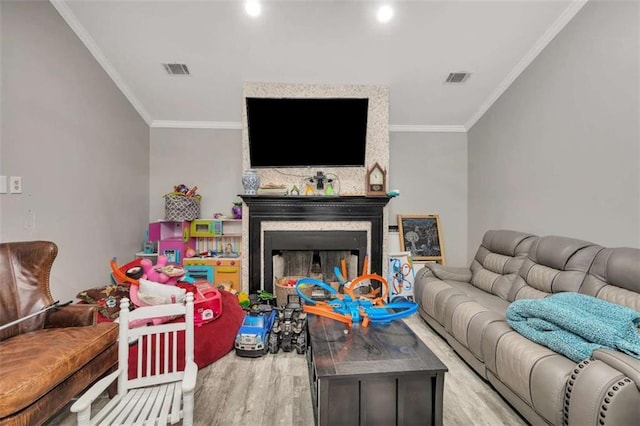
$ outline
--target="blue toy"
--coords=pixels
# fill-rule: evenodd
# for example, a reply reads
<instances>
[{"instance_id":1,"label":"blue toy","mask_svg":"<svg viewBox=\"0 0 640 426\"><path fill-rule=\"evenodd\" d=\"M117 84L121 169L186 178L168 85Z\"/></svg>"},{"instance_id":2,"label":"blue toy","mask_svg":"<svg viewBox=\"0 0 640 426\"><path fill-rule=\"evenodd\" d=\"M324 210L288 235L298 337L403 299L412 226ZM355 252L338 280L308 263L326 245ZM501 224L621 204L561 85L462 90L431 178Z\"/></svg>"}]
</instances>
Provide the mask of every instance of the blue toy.
<instances>
[{"instance_id":1,"label":"blue toy","mask_svg":"<svg viewBox=\"0 0 640 426\"><path fill-rule=\"evenodd\" d=\"M344 285L345 294L339 294L333 287L319 280L308 278L300 278L296 284L296 291L300 298L306 302L303 308L305 312L327 317L350 325L354 322L360 322L366 327L370 322L377 323L385 323L411 315L417 312L418 306L416 302L404 301L386 304L382 301L388 296L388 285L384 278L376 274L369 274L360 276ZM362 297L357 297L353 292L352 288L358 281L374 279L382 283L384 290L382 295L372 300ZM300 289L301 284L310 284L321 287L333 297L326 301L316 301L305 295Z\"/></svg>"},{"instance_id":2,"label":"blue toy","mask_svg":"<svg viewBox=\"0 0 640 426\"><path fill-rule=\"evenodd\" d=\"M268 351L269 335L278 311L272 309L271 305L262 304L258 304L245 309L248 311L238 332L234 344L236 355L247 357L259 357L265 355Z\"/></svg>"}]
</instances>

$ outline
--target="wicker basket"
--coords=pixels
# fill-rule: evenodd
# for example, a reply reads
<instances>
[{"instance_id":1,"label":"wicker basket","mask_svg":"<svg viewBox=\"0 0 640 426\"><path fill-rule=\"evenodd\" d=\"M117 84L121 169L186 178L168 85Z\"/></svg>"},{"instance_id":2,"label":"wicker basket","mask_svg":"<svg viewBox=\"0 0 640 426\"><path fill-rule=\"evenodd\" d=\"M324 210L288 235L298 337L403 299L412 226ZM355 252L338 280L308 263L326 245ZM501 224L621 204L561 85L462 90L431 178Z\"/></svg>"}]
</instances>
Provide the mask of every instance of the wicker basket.
<instances>
[{"instance_id":1,"label":"wicker basket","mask_svg":"<svg viewBox=\"0 0 640 426\"><path fill-rule=\"evenodd\" d=\"M275 290L276 302L277 306L285 306L287 302L288 294L297 294L295 285L284 285L280 283L289 283L293 281L297 282L298 279L305 278L302 276L288 276L278 279L274 279L274 286ZM300 285L300 291L306 296L310 298L312 290L314 286L310 285Z\"/></svg>"}]
</instances>

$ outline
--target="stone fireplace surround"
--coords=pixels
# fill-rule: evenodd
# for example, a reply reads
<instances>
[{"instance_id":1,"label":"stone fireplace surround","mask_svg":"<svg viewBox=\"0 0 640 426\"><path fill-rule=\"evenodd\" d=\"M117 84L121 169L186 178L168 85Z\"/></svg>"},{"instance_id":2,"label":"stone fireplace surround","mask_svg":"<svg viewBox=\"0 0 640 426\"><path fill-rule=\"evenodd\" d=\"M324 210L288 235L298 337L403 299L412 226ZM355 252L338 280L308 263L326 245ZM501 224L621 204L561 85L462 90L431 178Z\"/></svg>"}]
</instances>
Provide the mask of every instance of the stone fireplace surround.
<instances>
[{"instance_id":1,"label":"stone fireplace surround","mask_svg":"<svg viewBox=\"0 0 640 426\"><path fill-rule=\"evenodd\" d=\"M274 250L354 250L358 252L358 270L362 271L363 249L369 254L369 271L384 274L384 256L386 244L386 234L384 227L384 210L390 198L386 196L342 196L334 197L312 196L291 196L287 197L250 195L240 195L247 206L248 242L248 293L255 293L262 289L273 293L273 273L272 256ZM364 241L366 232L366 248Z\"/></svg>"},{"instance_id":2,"label":"stone fireplace surround","mask_svg":"<svg viewBox=\"0 0 640 426\"><path fill-rule=\"evenodd\" d=\"M368 270L386 276L387 229L388 217L387 209L388 197L366 197L366 172L375 162L389 171L389 87L373 85L351 84L344 85L259 82L244 82L242 100L242 169L246 170L250 168L248 129L246 106L246 97L338 98L343 97L369 98L367 122L367 139L365 167L263 168L256 169L262 185L269 184L285 185L289 190L321 169L326 175L336 177L336 196L302 197L261 197L241 196L246 203L243 207L242 290L254 292L261 288L264 281L264 290L272 288L272 277L265 279L263 273L264 255L262 251L262 235L271 222L285 222L280 228L270 230L322 231L327 230L350 231L367 229L369 265ZM299 149L307 155L313 155L313 150L306 146L302 134ZM273 206L268 208L262 201L269 201ZM317 238L308 233L304 236ZM364 258L360 254L359 261Z\"/></svg>"},{"instance_id":3,"label":"stone fireplace surround","mask_svg":"<svg viewBox=\"0 0 640 426\"><path fill-rule=\"evenodd\" d=\"M244 82L242 101L242 171L251 168L249 150L248 124L246 110L246 97L285 98L369 98L369 106L367 116L367 133L365 167L323 167L259 168L255 169L260 178L261 185L282 185L291 190L295 184L301 191L306 178L310 177L321 171L334 179L336 193L343 195L365 195L366 171L376 163L389 171L389 87L371 85L329 85L257 82ZM312 155L315 148L305 143L305 136L301 134L300 145L291 149L299 151L301 155Z\"/></svg>"}]
</instances>

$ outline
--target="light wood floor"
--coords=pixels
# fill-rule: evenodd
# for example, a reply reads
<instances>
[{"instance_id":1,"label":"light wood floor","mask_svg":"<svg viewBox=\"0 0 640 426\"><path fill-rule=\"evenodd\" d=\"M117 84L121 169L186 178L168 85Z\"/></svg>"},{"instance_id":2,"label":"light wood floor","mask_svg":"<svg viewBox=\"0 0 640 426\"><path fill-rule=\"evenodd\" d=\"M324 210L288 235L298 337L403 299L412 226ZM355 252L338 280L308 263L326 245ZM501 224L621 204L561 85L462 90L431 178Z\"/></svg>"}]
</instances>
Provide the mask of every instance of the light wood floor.
<instances>
[{"instance_id":1,"label":"light wood floor","mask_svg":"<svg viewBox=\"0 0 640 426\"><path fill-rule=\"evenodd\" d=\"M294 352L271 354L256 359L239 357L232 351L221 359L199 371L195 407L195 424L199 426L219 425L232 426L313 425L314 421L309 382L305 356ZM445 377L443 421L445 426L468 425L526 425L528 424L484 381L416 314L404 320L432 351L439 357L449 370ZM46 425L60 425L71 426L77 423L67 407Z\"/></svg>"}]
</instances>

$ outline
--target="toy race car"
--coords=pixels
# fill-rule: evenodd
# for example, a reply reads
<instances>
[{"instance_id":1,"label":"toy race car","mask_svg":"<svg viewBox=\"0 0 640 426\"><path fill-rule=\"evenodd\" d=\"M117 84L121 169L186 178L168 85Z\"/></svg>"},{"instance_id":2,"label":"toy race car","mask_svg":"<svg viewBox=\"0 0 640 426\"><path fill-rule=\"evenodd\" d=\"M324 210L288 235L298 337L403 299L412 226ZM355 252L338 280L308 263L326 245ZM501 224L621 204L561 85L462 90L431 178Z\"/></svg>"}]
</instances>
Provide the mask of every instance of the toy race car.
<instances>
[{"instance_id":1,"label":"toy race car","mask_svg":"<svg viewBox=\"0 0 640 426\"><path fill-rule=\"evenodd\" d=\"M270 305L263 304L253 305L244 309L248 311L238 332L234 343L236 355L247 357L258 357L262 356L268 352L267 342L269 341L269 335L277 313Z\"/></svg>"},{"instance_id":2,"label":"toy race car","mask_svg":"<svg viewBox=\"0 0 640 426\"><path fill-rule=\"evenodd\" d=\"M294 293L287 296L287 303L284 308L274 308L274 312L277 312L269 337L268 344L269 353L276 354L280 348L285 352L290 352L295 348L298 354L302 354L306 352L307 344L306 336L307 332L307 314L303 312L300 297Z\"/></svg>"}]
</instances>

